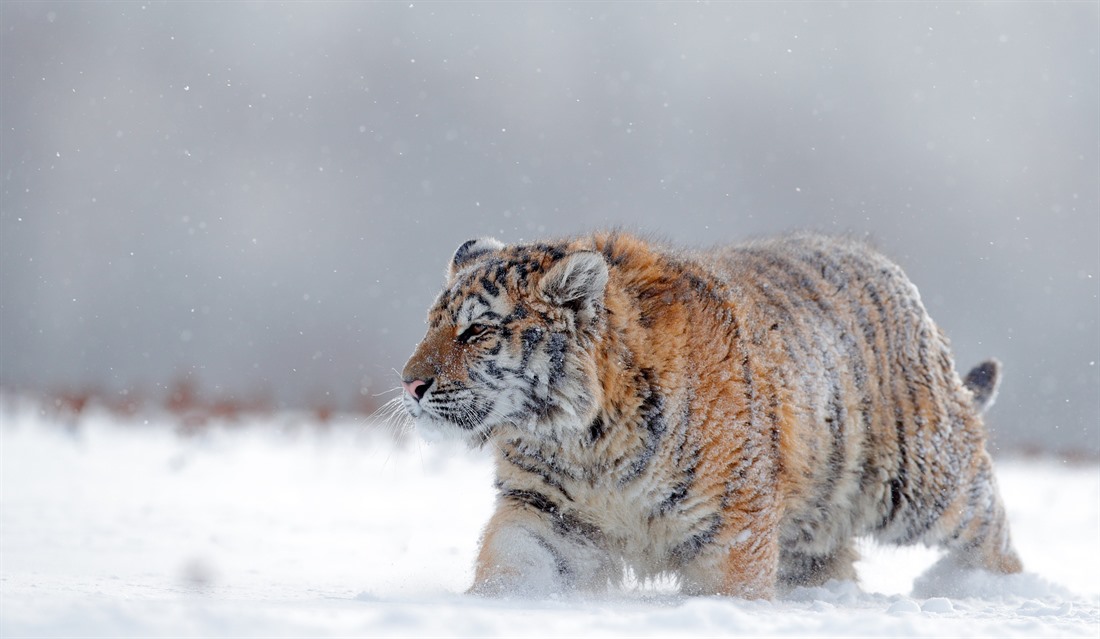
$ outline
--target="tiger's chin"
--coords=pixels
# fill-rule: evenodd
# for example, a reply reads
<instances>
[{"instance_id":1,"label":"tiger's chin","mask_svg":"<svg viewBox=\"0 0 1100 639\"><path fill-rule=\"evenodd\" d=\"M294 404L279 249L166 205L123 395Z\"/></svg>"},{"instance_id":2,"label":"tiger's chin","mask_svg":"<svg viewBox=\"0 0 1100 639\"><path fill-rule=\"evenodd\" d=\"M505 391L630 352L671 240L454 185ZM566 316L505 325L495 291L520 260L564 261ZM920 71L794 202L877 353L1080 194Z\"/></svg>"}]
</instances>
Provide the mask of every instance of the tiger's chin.
<instances>
[{"instance_id":1,"label":"tiger's chin","mask_svg":"<svg viewBox=\"0 0 1100 639\"><path fill-rule=\"evenodd\" d=\"M420 438L429 443L461 443L472 449L480 448L491 437L493 430L492 425L479 425L472 428L465 428L452 422L436 418L422 413L412 421Z\"/></svg>"}]
</instances>

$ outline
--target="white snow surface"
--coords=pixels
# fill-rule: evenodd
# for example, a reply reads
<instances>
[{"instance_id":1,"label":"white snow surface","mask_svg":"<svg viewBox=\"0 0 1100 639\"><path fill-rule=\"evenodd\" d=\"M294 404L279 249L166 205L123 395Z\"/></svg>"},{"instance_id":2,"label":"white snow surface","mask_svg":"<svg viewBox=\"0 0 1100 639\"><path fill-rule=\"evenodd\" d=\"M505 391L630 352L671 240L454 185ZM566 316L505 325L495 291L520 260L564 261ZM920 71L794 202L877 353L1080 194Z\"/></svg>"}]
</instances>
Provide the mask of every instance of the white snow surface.
<instances>
[{"instance_id":1,"label":"white snow surface","mask_svg":"<svg viewBox=\"0 0 1100 639\"><path fill-rule=\"evenodd\" d=\"M862 543L861 583L831 583L822 588L802 589L773 602L678 595L672 582L634 583L608 595L563 596L546 600L486 599L462 594L470 582L479 533L492 508L492 468L487 453L393 436L383 427L347 418L320 428L301 416L284 414L180 434L172 417L122 419L92 412L76 420L42 416L37 409L7 401L0 412L0 637L477 636L1100 636L1100 468L1047 461L998 460L997 470L1015 541L1028 572L1020 575L948 574L935 564L938 552L922 548L893 549Z\"/></svg>"}]
</instances>

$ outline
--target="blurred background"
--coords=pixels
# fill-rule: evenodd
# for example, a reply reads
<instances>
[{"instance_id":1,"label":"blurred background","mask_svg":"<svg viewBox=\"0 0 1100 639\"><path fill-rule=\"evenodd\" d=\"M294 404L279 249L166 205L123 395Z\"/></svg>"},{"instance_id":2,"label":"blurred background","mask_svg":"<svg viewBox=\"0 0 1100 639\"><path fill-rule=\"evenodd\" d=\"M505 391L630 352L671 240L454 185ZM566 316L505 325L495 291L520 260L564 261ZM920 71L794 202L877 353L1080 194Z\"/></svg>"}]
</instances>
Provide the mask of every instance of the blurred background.
<instances>
[{"instance_id":1,"label":"blurred background","mask_svg":"<svg viewBox=\"0 0 1100 639\"><path fill-rule=\"evenodd\" d=\"M685 246L704 246L801 228L866 235L907 269L933 316L953 341L960 370L992 355L1005 362L1005 383L989 419L996 449L1100 454L1100 246L1098 5L1094 3L471 3L5 2L0 8L0 383L7 393L78 394L159 401L183 394L275 408L369 411L393 395L399 370L424 330L425 311L441 286L443 266L462 240L487 234L510 243L622 225Z\"/></svg>"}]
</instances>

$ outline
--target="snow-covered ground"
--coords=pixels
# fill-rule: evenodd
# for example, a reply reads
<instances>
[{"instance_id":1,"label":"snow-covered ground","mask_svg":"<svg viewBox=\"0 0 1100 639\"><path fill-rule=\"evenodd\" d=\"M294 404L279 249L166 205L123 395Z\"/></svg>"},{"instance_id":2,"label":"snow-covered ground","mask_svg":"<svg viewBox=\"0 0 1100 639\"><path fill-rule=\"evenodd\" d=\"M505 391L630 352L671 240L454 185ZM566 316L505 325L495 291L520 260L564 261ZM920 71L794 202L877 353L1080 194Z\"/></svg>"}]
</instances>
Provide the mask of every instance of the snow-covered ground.
<instances>
[{"instance_id":1,"label":"snow-covered ground","mask_svg":"<svg viewBox=\"0 0 1100 639\"><path fill-rule=\"evenodd\" d=\"M533 601L480 599L460 594L469 583L477 536L492 507L491 468L485 454L410 438L397 442L382 427L343 420L321 429L288 414L181 436L167 418L122 420L95 412L68 426L9 401L0 411L0 636L577 636L815 635L820 636L1097 636L1100 631L1100 467L1001 459L997 469L1017 545L1029 572L1011 577L968 575L936 588L920 578L938 556L928 549L883 549L865 543L860 585L848 583L798 591L778 602L681 597L667 583L637 585L611 595Z\"/></svg>"}]
</instances>

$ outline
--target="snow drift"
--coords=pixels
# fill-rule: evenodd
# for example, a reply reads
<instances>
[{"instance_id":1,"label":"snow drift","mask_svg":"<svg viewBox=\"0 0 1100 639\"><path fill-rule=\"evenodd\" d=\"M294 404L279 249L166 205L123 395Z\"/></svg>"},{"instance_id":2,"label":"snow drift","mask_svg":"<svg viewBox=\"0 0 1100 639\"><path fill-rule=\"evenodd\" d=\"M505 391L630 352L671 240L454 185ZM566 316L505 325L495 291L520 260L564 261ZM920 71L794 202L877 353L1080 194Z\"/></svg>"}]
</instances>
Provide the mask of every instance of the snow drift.
<instances>
[{"instance_id":1,"label":"snow drift","mask_svg":"<svg viewBox=\"0 0 1100 639\"><path fill-rule=\"evenodd\" d=\"M1052 460L998 460L998 477L1027 573L1005 577L979 573L953 574L936 564L937 552L921 548L889 549L863 544L859 584L833 582L822 588L801 589L776 602L682 597L669 582L639 583L602 597L561 597L535 601L481 599L460 594L469 584L478 535L492 508L491 465L486 454L395 435L376 425L345 420L319 426L304 417L287 414L214 426L184 436L172 428L171 417L121 419L98 413L68 420L43 416L36 407L8 400L1 409L2 491L0 498L0 636L250 636L357 635L513 636L888 635L1098 636L1100 616L1100 467L1065 465Z\"/></svg>"}]
</instances>

